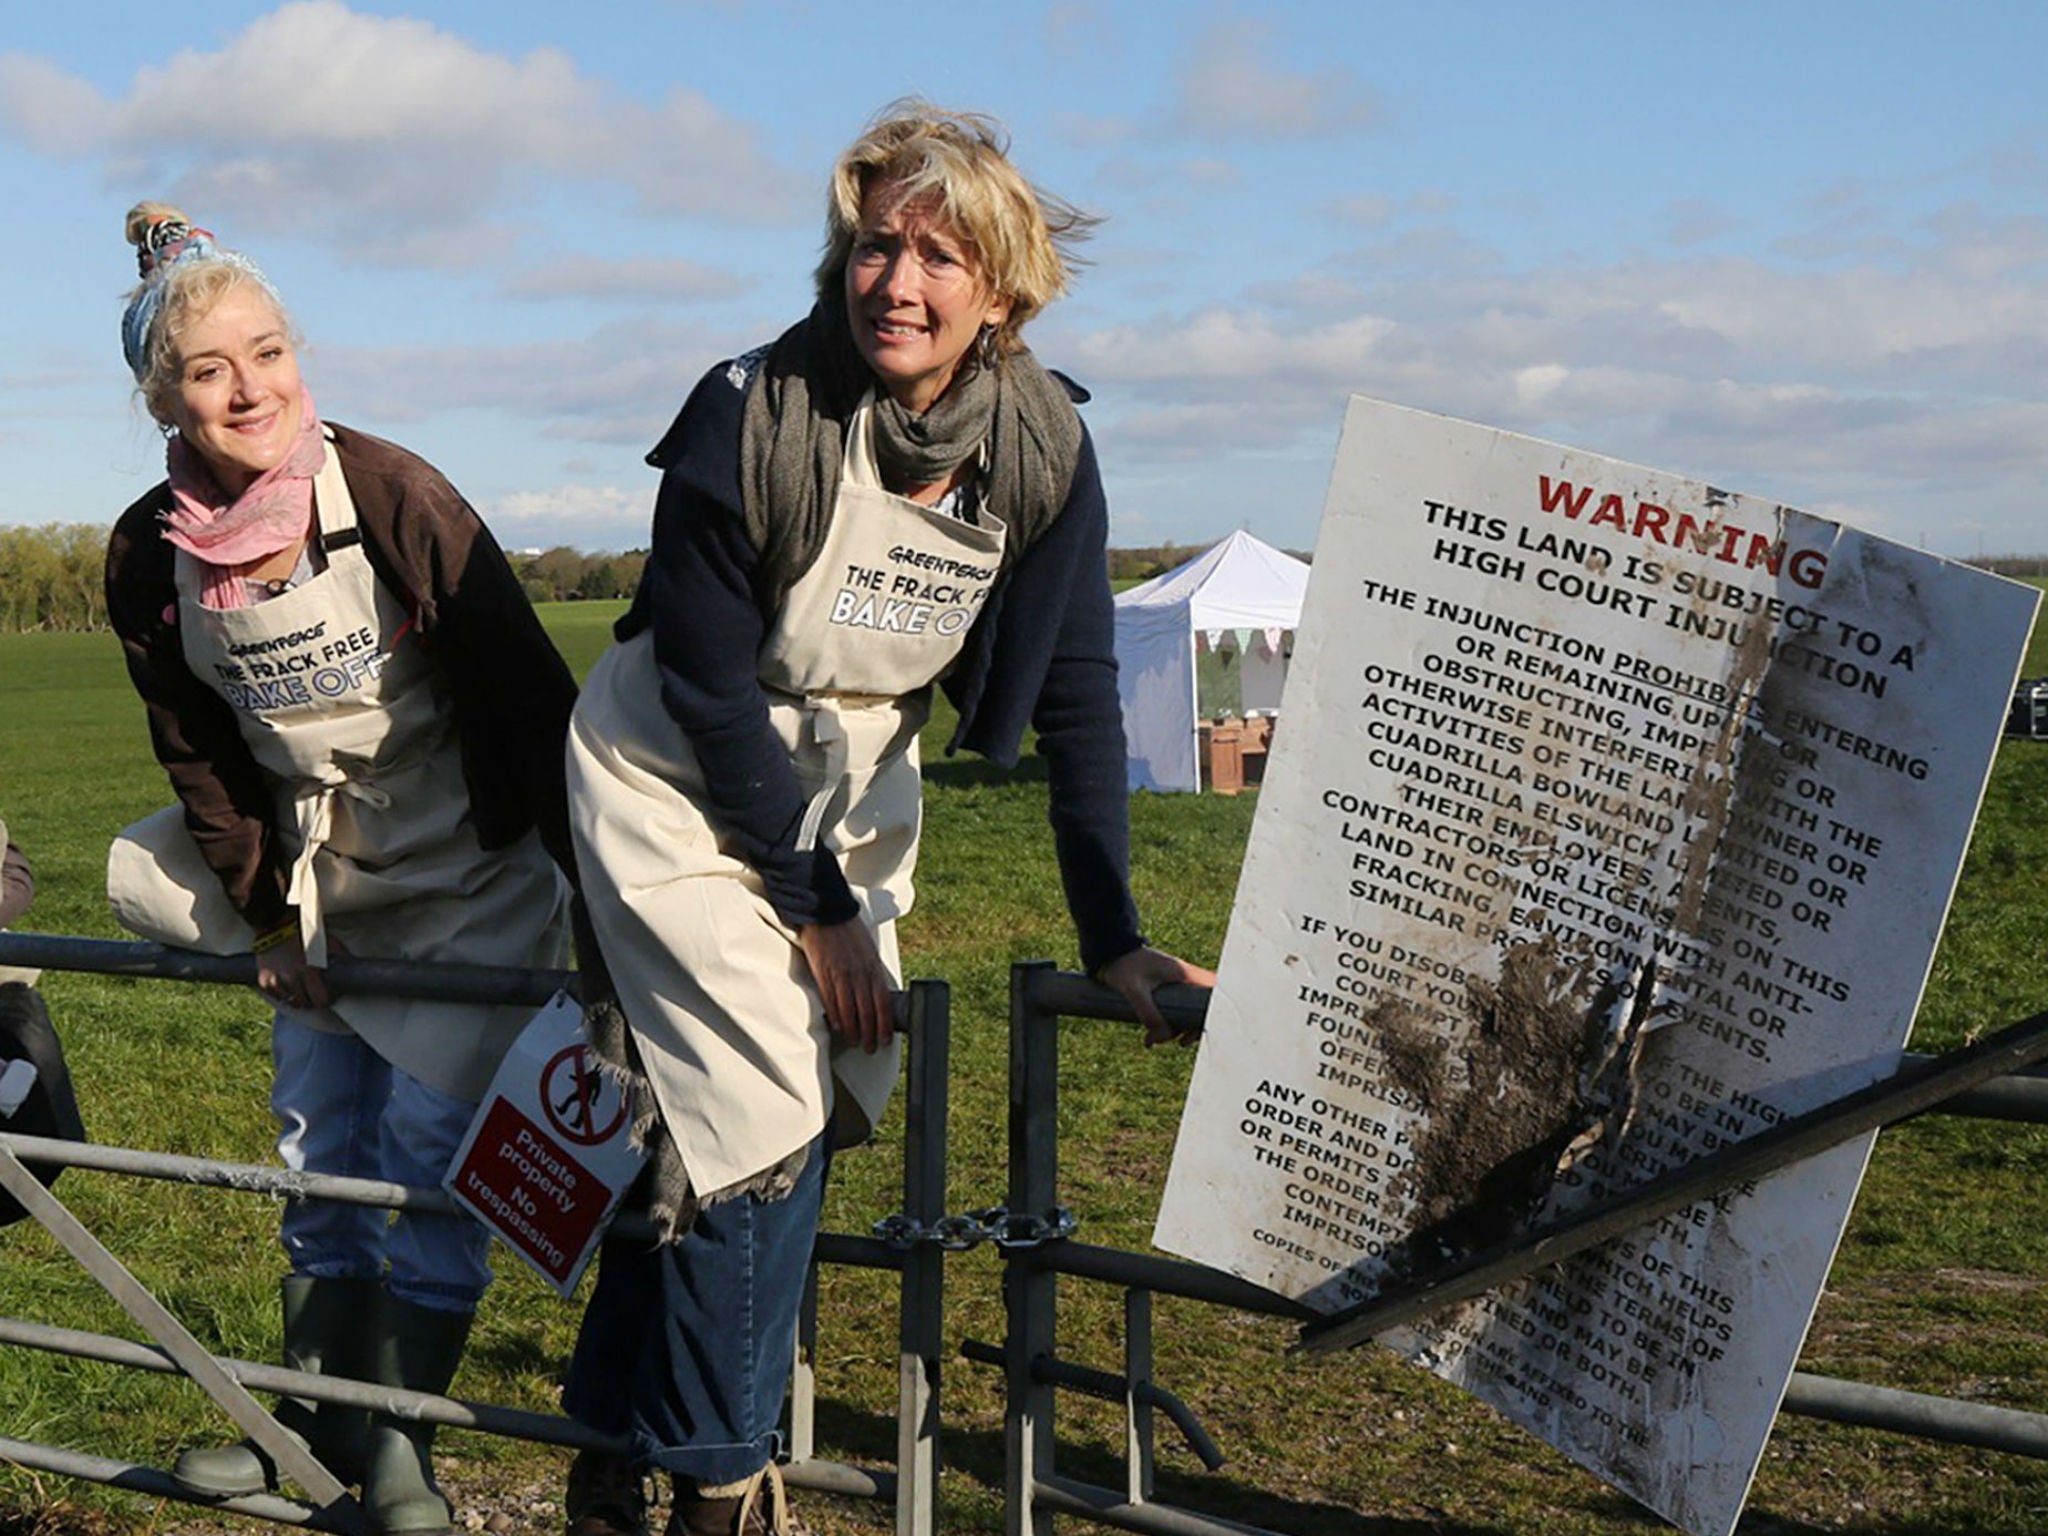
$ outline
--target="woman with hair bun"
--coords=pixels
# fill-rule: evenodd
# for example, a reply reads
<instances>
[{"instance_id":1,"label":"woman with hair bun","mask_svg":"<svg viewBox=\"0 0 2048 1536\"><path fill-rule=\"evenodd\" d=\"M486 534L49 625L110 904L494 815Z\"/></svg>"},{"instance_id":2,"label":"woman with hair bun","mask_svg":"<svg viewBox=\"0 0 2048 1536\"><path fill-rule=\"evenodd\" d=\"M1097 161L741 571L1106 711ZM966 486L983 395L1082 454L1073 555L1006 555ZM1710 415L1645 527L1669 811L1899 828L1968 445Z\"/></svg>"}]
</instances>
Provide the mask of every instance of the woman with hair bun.
<instances>
[{"instance_id":1,"label":"woman with hair bun","mask_svg":"<svg viewBox=\"0 0 2048 1536\"><path fill-rule=\"evenodd\" d=\"M498 1062L533 1010L335 995L323 971L331 955L521 966L564 963L570 854L561 751L576 688L498 546L456 490L427 463L388 442L319 418L298 370L298 336L276 290L255 265L166 204L143 203L127 217L142 276L122 319L123 350L143 401L166 435L168 477L127 509L112 533L107 564L108 610L179 805L125 832L109 858L110 897L126 925L163 942L257 955L258 986L275 1007L273 1100L282 1159L293 1168L437 1187ZM438 1393L448 1388L490 1273L485 1229L464 1216L293 1201L282 1212L284 1349L288 1364ZM360 1476L369 1516L384 1533L446 1532L451 1514L430 1474L431 1425L286 1399L278 1416L346 1481ZM187 1490L225 1498L275 1486L275 1467L250 1443L183 1453L172 1473Z\"/></svg>"},{"instance_id":2,"label":"woman with hair bun","mask_svg":"<svg viewBox=\"0 0 2048 1536\"><path fill-rule=\"evenodd\" d=\"M631 1460L578 1456L565 1500L571 1536L636 1536L645 1529L645 1471L674 1475L670 1536L784 1530L789 1513L771 1462L801 1296L831 1149L868 1134L894 1085L895 920L909 910L920 825L918 734L940 682L960 711L954 744L1011 765L1028 724L1049 767L1051 826L1086 967L1128 998L1152 1042L1172 1037L1151 992L1211 975L1145 943L1127 884L1126 776L1106 563L1106 504L1075 387L1042 367L1020 338L1023 324L1066 289L1069 246L1091 222L1022 178L991 120L907 101L885 112L836 164L812 313L771 345L709 371L649 460L664 471L644 582L579 700L569 744L572 822L591 920L616 990L619 1027L597 1045L636 1085L661 1246L607 1244L566 1384L565 1407L581 1422L629 1441Z\"/></svg>"}]
</instances>

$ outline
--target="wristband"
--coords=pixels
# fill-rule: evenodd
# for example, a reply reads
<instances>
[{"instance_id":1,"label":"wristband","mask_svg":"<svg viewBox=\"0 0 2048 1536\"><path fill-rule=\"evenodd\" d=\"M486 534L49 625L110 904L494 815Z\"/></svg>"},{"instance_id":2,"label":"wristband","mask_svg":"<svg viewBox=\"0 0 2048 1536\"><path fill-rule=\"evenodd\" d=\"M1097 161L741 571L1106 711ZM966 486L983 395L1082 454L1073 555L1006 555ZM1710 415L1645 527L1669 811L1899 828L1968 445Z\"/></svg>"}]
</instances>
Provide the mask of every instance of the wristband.
<instances>
[{"instance_id":1,"label":"wristband","mask_svg":"<svg viewBox=\"0 0 2048 1536\"><path fill-rule=\"evenodd\" d=\"M251 946L251 953L260 954L299 937L299 926L295 917L283 922L256 937Z\"/></svg>"}]
</instances>

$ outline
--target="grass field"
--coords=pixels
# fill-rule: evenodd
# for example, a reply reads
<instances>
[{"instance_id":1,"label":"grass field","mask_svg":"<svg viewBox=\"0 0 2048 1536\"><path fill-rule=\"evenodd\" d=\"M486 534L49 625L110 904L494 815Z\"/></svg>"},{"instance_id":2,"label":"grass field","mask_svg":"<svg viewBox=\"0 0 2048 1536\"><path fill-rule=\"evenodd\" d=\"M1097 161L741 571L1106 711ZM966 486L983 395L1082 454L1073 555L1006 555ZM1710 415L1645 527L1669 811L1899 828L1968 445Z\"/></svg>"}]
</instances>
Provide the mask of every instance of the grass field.
<instances>
[{"instance_id":1,"label":"grass field","mask_svg":"<svg viewBox=\"0 0 2048 1536\"><path fill-rule=\"evenodd\" d=\"M1170 1300L1158 1308L1158 1380L1187 1399L1231 1459L1213 1476L1170 1439L1162 1440L1160 1496L1232 1519L1327 1536L1637 1531L1658 1523L1469 1399L1374 1348L1333 1359L1284 1357L1291 1329ZM2048 1131L1929 1118L1884 1135L1809 1342L1804 1368L2048 1412ZM931 752L919 907L903 929L908 969L953 984L952 1208L997 1204L1003 1194L1007 973L1014 959L1074 961L1032 760L1009 779ZM107 838L167 798L111 641L102 636L0 636L0 813L36 863L40 892L28 928L117 938L101 893ZM267 1013L251 993L52 974L45 981L96 1140L251 1161L269 1160ZM1973 1532L2031 1536L2048 1529L2048 1463L1785 1419L1762 1468L1743 1531ZM1914 1038L1937 1050L2039 1010L2048 998L2048 743L2005 743ZM264 1200L72 1173L59 1192L202 1338L223 1353L275 1357L275 1211ZM1137 1048L1127 1028L1075 1022L1063 1027L1063 1195L1092 1243L1145 1246L1192 1056ZM178 1446L219 1432L221 1421L189 1385L11 1350L0 1352L0 1432L163 1464ZM1204 960L1217 953L1255 798L1138 797L1133 803L1134 879L1151 934L1164 946ZM863 1272L833 1273L824 1278L821 1432L824 1453L880 1463L893 1453L893 1285ZM505 1257L456 1390L463 1395L550 1409L577 1315ZM1002 1418L993 1371L957 1361L945 1379L945 1531L1001 1530ZM463 1509L519 1531L558 1530L560 1455L447 1433L441 1463ZM0 1534L201 1530L192 1511L17 1473L0 1475ZM0 1312L129 1336L135 1331L37 1229L0 1233ZM901 1123L890 1121L875 1147L837 1162L827 1225L857 1232L896 1208ZM1062 1400L1062 1467L1080 1478L1120 1485L1121 1421L1105 1406ZM1108 1370L1119 1362L1120 1297L1071 1282L1062 1297L1062 1354ZM948 1337L1000 1340L999 1263L982 1250L950 1262ZM615 604L550 608L545 618L580 674L602 649ZM890 1530L883 1508L812 1496L803 1513L825 1533ZM2026 672L2048 675L2048 640L2037 634Z\"/></svg>"}]
</instances>

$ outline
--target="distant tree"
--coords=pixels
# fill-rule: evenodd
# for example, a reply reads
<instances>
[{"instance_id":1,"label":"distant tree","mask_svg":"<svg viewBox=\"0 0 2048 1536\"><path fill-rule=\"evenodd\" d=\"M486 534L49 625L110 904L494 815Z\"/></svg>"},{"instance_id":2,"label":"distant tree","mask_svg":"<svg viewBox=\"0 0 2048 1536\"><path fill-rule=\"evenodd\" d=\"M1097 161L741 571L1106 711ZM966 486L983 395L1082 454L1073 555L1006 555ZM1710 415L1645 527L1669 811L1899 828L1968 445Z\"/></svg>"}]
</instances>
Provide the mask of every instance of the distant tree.
<instances>
[{"instance_id":1,"label":"distant tree","mask_svg":"<svg viewBox=\"0 0 2048 1536\"><path fill-rule=\"evenodd\" d=\"M515 558L513 564L530 599L534 602L630 598L636 589L646 560L645 552L585 554L563 545L535 555Z\"/></svg>"},{"instance_id":2,"label":"distant tree","mask_svg":"<svg viewBox=\"0 0 2048 1536\"><path fill-rule=\"evenodd\" d=\"M527 580L542 583L549 592L551 599L560 600L576 596L585 561L584 556L573 548L557 546L532 559L524 568L523 574Z\"/></svg>"},{"instance_id":3,"label":"distant tree","mask_svg":"<svg viewBox=\"0 0 2048 1536\"><path fill-rule=\"evenodd\" d=\"M595 556L587 559L576 584L576 596L589 600L603 600L616 598L622 595L624 578L617 561L610 556Z\"/></svg>"},{"instance_id":4,"label":"distant tree","mask_svg":"<svg viewBox=\"0 0 2048 1536\"><path fill-rule=\"evenodd\" d=\"M10 631L39 630L85 631L104 627L103 569L106 529L95 525L50 523L39 527L0 526L0 627Z\"/></svg>"}]
</instances>

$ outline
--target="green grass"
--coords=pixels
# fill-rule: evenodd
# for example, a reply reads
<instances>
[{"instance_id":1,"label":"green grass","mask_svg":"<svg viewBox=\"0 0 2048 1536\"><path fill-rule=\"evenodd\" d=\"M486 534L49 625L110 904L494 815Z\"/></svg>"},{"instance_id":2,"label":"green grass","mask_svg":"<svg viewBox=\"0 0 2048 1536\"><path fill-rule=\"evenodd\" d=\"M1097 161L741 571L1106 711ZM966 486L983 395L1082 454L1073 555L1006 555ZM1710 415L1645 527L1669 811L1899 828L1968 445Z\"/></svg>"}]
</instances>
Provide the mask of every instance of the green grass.
<instances>
[{"instance_id":1,"label":"green grass","mask_svg":"<svg viewBox=\"0 0 2048 1536\"><path fill-rule=\"evenodd\" d=\"M1334 1536L1657 1530L1634 1506L1458 1392L1373 1348L1331 1359L1286 1357L1291 1330L1242 1315L1166 1299L1159 1304L1157 1380L1189 1400L1231 1460L1211 1476L1163 1428L1159 1496L1231 1519ZM2046 1131L1929 1117L1883 1137L1809 1343L1806 1368L2048 1411ZM952 983L955 1046L949 1143L953 1209L998 1203L1004 1192L1007 983L1013 959L1074 960L1033 761L1011 779L937 750L951 722L942 709L927 735L928 825L917 910L903 927L908 969ZM102 636L0 636L0 812L38 866L37 930L117 937L101 893L109 835L167 798L112 642ZM250 993L52 974L45 982L97 1140L267 1162L267 1012ZM1788 1418L1757 1481L1744 1532L1949 1531L2029 1536L2048 1528L2048 1465ZM1915 1034L1920 1048L1941 1049L2039 1009L2048 993L2048 742L2005 744ZM266 1200L71 1173L58 1189L88 1223L210 1346L256 1359L276 1353L274 1210ZM1193 1054L1139 1049L1127 1027L1063 1024L1063 1194L1092 1243L1144 1247L1162 1183ZM0 1431L155 1463L223 1423L191 1386L21 1351L0 1350ZM1216 956L1256 798L1138 797L1133 802L1133 878L1154 939L1196 959ZM825 1276L821 1427L825 1453L885 1462L893 1451L894 1285L866 1271ZM546 1410L577 1314L503 1256L457 1391ZM945 1377L945 1531L1001 1530L1002 1418L995 1372L955 1361ZM136 1330L37 1229L0 1233L0 1312L132 1336ZM16 1473L0 1477L0 1533L200 1529L191 1511ZM453 1433L442 1439L448 1480L482 1513L510 1507L516 1529L548 1530L560 1517L521 1499L558 1486L560 1455ZM857 1232L898 1207L901 1098L874 1148L838 1160L827 1225ZM1061 1466L1077 1477L1120 1486L1121 1424L1108 1407L1063 1397ZM1070 1282L1062 1295L1062 1354L1108 1370L1119 1364L1120 1295ZM1001 1339L999 1263L979 1250L949 1264L947 1338ZM556 604L543 615L580 673L602 649L620 604ZM825 1533L890 1529L880 1507L807 1497L804 1514ZM2048 675L2048 637L2037 634L2027 673Z\"/></svg>"}]
</instances>

